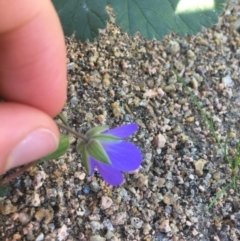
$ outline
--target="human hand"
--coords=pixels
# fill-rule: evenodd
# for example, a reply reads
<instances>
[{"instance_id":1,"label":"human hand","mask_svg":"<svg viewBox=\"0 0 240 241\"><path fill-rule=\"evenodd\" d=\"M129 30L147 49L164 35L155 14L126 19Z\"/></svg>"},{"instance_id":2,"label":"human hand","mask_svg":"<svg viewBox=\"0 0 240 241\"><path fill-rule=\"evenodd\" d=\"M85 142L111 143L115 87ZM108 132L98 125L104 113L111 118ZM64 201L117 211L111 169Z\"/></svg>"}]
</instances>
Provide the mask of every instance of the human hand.
<instances>
[{"instance_id":1,"label":"human hand","mask_svg":"<svg viewBox=\"0 0 240 241\"><path fill-rule=\"evenodd\" d=\"M55 123L51 117L55 116L60 112L65 102L66 94L66 72L65 49L64 38L59 20L50 0L33 1L29 0L16 1L10 0L0 0L0 94L6 102L0 103L0 175L12 168L36 160L54 151L58 147L59 131Z\"/></svg>"}]
</instances>

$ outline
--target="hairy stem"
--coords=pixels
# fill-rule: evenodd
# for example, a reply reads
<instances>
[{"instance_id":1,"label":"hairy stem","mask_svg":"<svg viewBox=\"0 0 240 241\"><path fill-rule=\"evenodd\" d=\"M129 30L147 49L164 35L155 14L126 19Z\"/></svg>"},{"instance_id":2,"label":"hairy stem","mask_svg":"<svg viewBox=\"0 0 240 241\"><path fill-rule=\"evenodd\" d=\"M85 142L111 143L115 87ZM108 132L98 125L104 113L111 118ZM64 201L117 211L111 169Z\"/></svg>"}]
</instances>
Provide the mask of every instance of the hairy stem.
<instances>
[{"instance_id":1,"label":"hairy stem","mask_svg":"<svg viewBox=\"0 0 240 241\"><path fill-rule=\"evenodd\" d=\"M77 137L82 139L83 140L87 142L88 140L88 138L87 138L83 135L79 133L64 125L58 122L56 122L59 127L64 129L71 133Z\"/></svg>"},{"instance_id":2,"label":"hairy stem","mask_svg":"<svg viewBox=\"0 0 240 241\"><path fill-rule=\"evenodd\" d=\"M29 168L33 166L39 162L39 160L35 161L32 162L27 164L20 169L14 173L9 176L5 178L1 181L0 182L0 187L1 187L11 181L16 178L23 173Z\"/></svg>"}]
</instances>

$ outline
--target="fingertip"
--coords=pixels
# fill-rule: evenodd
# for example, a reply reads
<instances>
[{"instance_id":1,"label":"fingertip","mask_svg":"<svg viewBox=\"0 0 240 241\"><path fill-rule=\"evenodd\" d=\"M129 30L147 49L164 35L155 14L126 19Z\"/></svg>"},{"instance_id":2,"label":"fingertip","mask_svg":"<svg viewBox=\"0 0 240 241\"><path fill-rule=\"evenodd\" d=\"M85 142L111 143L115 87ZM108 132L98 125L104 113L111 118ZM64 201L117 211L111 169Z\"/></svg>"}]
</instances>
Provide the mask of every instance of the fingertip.
<instances>
[{"instance_id":1,"label":"fingertip","mask_svg":"<svg viewBox=\"0 0 240 241\"><path fill-rule=\"evenodd\" d=\"M4 173L8 170L12 168L17 166L22 165L40 158L49 154L57 148L58 144L59 136L59 132L58 128L53 120L47 115L43 112L37 109L27 106L19 104L11 103L0 103L0 118L1 122L0 129L0 144L1 148L0 163L0 174Z\"/></svg>"}]
</instances>

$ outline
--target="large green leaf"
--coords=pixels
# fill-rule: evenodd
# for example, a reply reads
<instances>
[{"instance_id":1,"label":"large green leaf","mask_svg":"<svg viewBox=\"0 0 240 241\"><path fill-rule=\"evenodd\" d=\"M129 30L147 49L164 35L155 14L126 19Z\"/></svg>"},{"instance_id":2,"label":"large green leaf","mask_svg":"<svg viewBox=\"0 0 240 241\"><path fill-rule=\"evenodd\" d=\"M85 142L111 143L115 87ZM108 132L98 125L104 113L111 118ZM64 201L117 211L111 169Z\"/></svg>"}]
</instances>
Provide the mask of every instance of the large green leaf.
<instances>
[{"instance_id":1,"label":"large green leaf","mask_svg":"<svg viewBox=\"0 0 240 241\"><path fill-rule=\"evenodd\" d=\"M168 34L172 31L182 36L195 34L202 29L202 26L209 27L218 21L218 16L223 12L225 0L108 0L108 3L114 8L114 12L116 15L116 23L122 26L123 30L126 31L132 35L139 31L145 37L149 39L162 39L164 35Z\"/></svg>"},{"instance_id":2,"label":"large green leaf","mask_svg":"<svg viewBox=\"0 0 240 241\"><path fill-rule=\"evenodd\" d=\"M61 21L64 31L65 35L71 36L74 32L76 34L76 38L85 41L88 39L92 42L98 35L98 30L106 27L106 20L108 19L108 15L106 11L106 0L52 0L53 3L57 11Z\"/></svg>"}]
</instances>

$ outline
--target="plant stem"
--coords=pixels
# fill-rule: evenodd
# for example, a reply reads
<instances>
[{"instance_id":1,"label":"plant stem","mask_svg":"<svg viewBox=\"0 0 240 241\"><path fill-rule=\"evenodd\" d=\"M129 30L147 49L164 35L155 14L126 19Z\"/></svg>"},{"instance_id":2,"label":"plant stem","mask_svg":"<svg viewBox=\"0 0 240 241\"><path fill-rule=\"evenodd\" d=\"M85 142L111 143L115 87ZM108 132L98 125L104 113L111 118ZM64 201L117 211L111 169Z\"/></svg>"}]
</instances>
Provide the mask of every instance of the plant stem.
<instances>
[{"instance_id":1,"label":"plant stem","mask_svg":"<svg viewBox=\"0 0 240 241\"><path fill-rule=\"evenodd\" d=\"M65 118L61 112L58 116L61 121L62 121L65 126L68 126L67 122Z\"/></svg>"},{"instance_id":2,"label":"plant stem","mask_svg":"<svg viewBox=\"0 0 240 241\"><path fill-rule=\"evenodd\" d=\"M71 133L77 137L82 139L83 140L87 142L88 140L88 138L83 135L79 133L64 125L58 122L56 122L59 127L64 129Z\"/></svg>"},{"instance_id":3,"label":"plant stem","mask_svg":"<svg viewBox=\"0 0 240 241\"><path fill-rule=\"evenodd\" d=\"M1 187L14 179L20 175L24 172L29 168L33 166L39 162L39 160L35 161L32 162L27 164L20 169L14 173L9 176L5 178L1 181L0 182L0 187Z\"/></svg>"}]
</instances>

